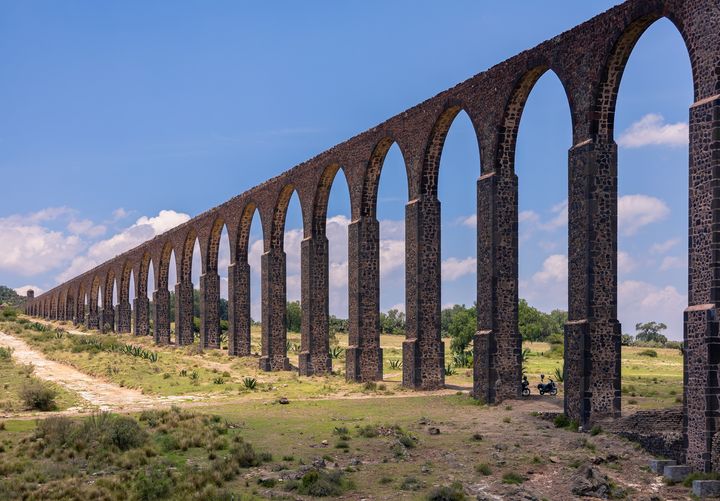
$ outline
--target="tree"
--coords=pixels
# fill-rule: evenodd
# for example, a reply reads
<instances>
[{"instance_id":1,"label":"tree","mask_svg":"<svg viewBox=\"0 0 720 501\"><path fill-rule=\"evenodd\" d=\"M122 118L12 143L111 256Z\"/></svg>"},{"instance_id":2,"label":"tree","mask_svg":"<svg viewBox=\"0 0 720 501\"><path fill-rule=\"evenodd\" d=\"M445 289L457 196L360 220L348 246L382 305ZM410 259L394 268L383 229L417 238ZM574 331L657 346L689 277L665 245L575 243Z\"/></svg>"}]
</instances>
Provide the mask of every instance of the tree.
<instances>
[{"instance_id":1,"label":"tree","mask_svg":"<svg viewBox=\"0 0 720 501\"><path fill-rule=\"evenodd\" d=\"M380 312L380 329L381 333L392 334L403 334L405 331L405 314L397 309L392 309L385 313Z\"/></svg>"},{"instance_id":2,"label":"tree","mask_svg":"<svg viewBox=\"0 0 720 501\"><path fill-rule=\"evenodd\" d=\"M287 303L287 313L286 311L287 327L288 331L295 332L301 332L302 313L301 306L299 301L293 301Z\"/></svg>"},{"instance_id":3,"label":"tree","mask_svg":"<svg viewBox=\"0 0 720 501\"><path fill-rule=\"evenodd\" d=\"M634 338L635 337L630 334L622 334L621 341L621 345L624 346L630 346L634 343Z\"/></svg>"},{"instance_id":4,"label":"tree","mask_svg":"<svg viewBox=\"0 0 720 501\"><path fill-rule=\"evenodd\" d=\"M523 339L527 341L547 341L550 339L563 339L564 333L564 326L567 321L567 312L560 310L554 310L548 314L541 311L529 305L525 299L520 299L518 306L518 323L519 331Z\"/></svg>"},{"instance_id":5,"label":"tree","mask_svg":"<svg viewBox=\"0 0 720 501\"><path fill-rule=\"evenodd\" d=\"M656 343L660 345L665 345L667 342L667 337L661 333L668 328L664 323L659 323L652 321L650 322L636 324L636 329L637 333L635 339L639 342Z\"/></svg>"},{"instance_id":6,"label":"tree","mask_svg":"<svg viewBox=\"0 0 720 501\"><path fill-rule=\"evenodd\" d=\"M473 339L476 329L477 320L475 308L466 308L463 304L460 309L456 309L452 315L448 327L448 333L451 338L451 351L456 354L461 354L466 351Z\"/></svg>"}]
</instances>

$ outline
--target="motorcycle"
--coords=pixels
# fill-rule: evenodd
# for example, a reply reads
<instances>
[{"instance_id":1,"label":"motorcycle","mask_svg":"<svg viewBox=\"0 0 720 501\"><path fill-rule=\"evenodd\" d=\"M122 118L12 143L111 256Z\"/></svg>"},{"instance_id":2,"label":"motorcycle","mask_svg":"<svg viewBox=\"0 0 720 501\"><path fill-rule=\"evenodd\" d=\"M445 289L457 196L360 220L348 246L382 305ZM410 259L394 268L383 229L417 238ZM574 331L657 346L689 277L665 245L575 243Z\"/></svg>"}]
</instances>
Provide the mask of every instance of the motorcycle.
<instances>
[{"instance_id":1,"label":"motorcycle","mask_svg":"<svg viewBox=\"0 0 720 501\"><path fill-rule=\"evenodd\" d=\"M524 376L522 382L522 396L529 396L530 394L529 381L528 383L527 377Z\"/></svg>"},{"instance_id":2,"label":"motorcycle","mask_svg":"<svg viewBox=\"0 0 720 501\"><path fill-rule=\"evenodd\" d=\"M557 395L558 391L557 387L555 383L551 377L548 383L544 383L545 374L541 374L541 382L537 386L540 395L550 394L551 395Z\"/></svg>"}]
</instances>

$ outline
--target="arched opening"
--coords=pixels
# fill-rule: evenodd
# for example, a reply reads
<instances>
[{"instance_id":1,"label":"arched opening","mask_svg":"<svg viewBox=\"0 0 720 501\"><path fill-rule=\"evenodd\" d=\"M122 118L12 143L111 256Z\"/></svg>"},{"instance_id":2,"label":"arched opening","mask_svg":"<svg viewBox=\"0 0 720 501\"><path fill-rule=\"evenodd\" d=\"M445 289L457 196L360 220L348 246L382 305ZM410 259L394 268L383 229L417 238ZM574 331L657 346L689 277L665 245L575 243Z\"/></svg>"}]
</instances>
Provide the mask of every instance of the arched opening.
<instances>
[{"instance_id":1,"label":"arched opening","mask_svg":"<svg viewBox=\"0 0 720 501\"><path fill-rule=\"evenodd\" d=\"M217 251L217 260L216 269L219 279L219 295L218 314L220 325L220 345L221 349L228 350L229 313L228 300L228 268L230 264L230 244L229 237L226 225L222 224Z\"/></svg>"},{"instance_id":2,"label":"arched opening","mask_svg":"<svg viewBox=\"0 0 720 501\"><path fill-rule=\"evenodd\" d=\"M564 330L568 317L568 211L568 151L572 145L572 122L568 100L564 87L554 72L541 69L526 78L529 94L520 112L515 149L515 171L518 181L518 325L523 344L522 358L523 372L528 379L532 393L537 393L536 386L544 375L546 384L551 378L562 389L564 374ZM560 405L562 400L555 400Z\"/></svg>"},{"instance_id":3,"label":"arched opening","mask_svg":"<svg viewBox=\"0 0 720 501\"><path fill-rule=\"evenodd\" d=\"M237 348L237 355L251 355L259 356L261 352L261 325L262 311L261 288L261 260L264 248L263 230L259 213L254 204L250 204L244 211L238 234L237 263L239 276L239 292L244 290L245 280L249 281L248 296L239 296L238 307L239 311L236 316L238 323L235 327L237 334L236 344ZM249 315L250 334L246 334L247 324L245 314ZM246 262L248 267L244 271L242 267Z\"/></svg>"},{"instance_id":4,"label":"arched opening","mask_svg":"<svg viewBox=\"0 0 720 501\"><path fill-rule=\"evenodd\" d=\"M173 248L169 253L168 263L166 272L167 276L164 286L165 290L168 290L168 317L170 328L168 342L178 344L177 336L176 313L175 286L178 282L178 278L176 256L175 250Z\"/></svg>"},{"instance_id":5,"label":"arched opening","mask_svg":"<svg viewBox=\"0 0 720 501\"><path fill-rule=\"evenodd\" d=\"M148 257L147 262L146 276L144 287L142 283L139 284L139 291L140 295L145 294L149 302L148 307L148 329L147 334L153 336L156 340L155 333L155 326L154 324L156 317L154 293L158 285L155 273L155 267L156 263ZM143 272L141 271L141 276L143 276Z\"/></svg>"},{"instance_id":6,"label":"arched opening","mask_svg":"<svg viewBox=\"0 0 720 501\"><path fill-rule=\"evenodd\" d=\"M384 379L391 381L402 382L402 345L406 332L405 315L406 309L405 296L405 208L408 201L408 184L406 164L402 153L397 143L392 143L380 164L376 188L375 214L379 224L379 291L380 345L382 349Z\"/></svg>"},{"instance_id":7,"label":"arched opening","mask_svg":"<svg viewBox=\"0 0 720 501\"><path fill-rule=\"evenodd\" d=\"M191 318L192 334L191 343L199 341L201 316L200 293L200 277L203 272L203 264L199 241L195 236L190 250L191 254L190 263L190 281L192 288L192 314Z\"/></svg>"},{"instance_id":8,"label":"arched opening","mask_svg":"<svg viewBox=\"0 0 720 501\"><path fill-rule=\"evenodd\" d=\"M621 368L622 412L682 405L683 391L683 313L688 303L687 277L688 193L688 109L693 102L693 81L688 52L682 37L673 23L664 18L655 22L640 36L623 69L614 112L614 138L618 146L618 222L617 227L618 319L622 327Z\"/></svg>"},{"instance_id":9,"label":"arched opening","mask_svg":"<svg viewBox=\"0 0 720 501\"><path fill-rule=\"evenodd\" d=\"M301 299L301 289L302 281L301 270L301 247L304 236L302 211L297 192L293 191L287 206L284 222L284 236L283 246L286 262L286 315L287 337L286 341L287 355L292 365L297 367L299 363L299 356L301 349L302 310Z\"/></svg>"},{"instance_id":10,"label":"arched opening","mask_svg":"<svg viewBox=\"0 0 720 501\"><path fill-rule=\"evenodd\" d=\"M445 343L446 383L464 386L472 386L472 372L468 369L472 367L472 343L477 327L476 300L477 274L477 179L480 174L480 154L474 126L465 111L459 111L453 117L443 143L438 166L437 192L441 207L441 332Z\"/></svg>"}]
</instances>

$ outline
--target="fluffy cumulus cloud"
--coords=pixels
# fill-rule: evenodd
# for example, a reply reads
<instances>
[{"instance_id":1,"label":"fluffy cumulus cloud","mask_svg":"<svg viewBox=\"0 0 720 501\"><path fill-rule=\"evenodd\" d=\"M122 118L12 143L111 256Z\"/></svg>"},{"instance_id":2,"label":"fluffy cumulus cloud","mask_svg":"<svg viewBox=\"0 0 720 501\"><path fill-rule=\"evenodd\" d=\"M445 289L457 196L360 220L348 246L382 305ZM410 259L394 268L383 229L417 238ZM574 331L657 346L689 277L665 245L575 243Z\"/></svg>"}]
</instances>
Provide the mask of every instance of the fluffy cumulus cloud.
<instances>
[{"instance_id":1,"label":"fluffy cumulus cloud","mask_svg":"<svg viewBox=\"0 0 720 501\"><path fill-rule=\"evenodd\" d=\"M157 216L152 217L142 216L131 226L107 239L101 240L91 245L84 254L74 257L69 266L61 273L57 277L58 282L63 282L94 267L115 256L133 248L150 239L190 219L189 215L169 210L161 210Z\"/></svg>"},{"instance_id":2,"label":"fluffy cumulus cloud","mask_svg":"<svg viewBox=\"0 0 720 501\"><path fill-rule=\"evenodd\" d=\"M674 239L670 239L663 242L657 243L652 245L650 249L651 253L656 254L665 254L676 246L680 241L680 239L676 238Z\"/></svg>"},{"instance_id":3,"label":"fluffy cumulus cloud","mask_svg":"<svg viewBox=\"0 0 720 501\"><path fill-rule=\"evenodd\" d=\"M663 258L660 266L660 270L665 271L675 269L680 269L687 268L687 260L686 256L667 256Z\"/></svg>"},{"instance_id":4,"label":"fluffy cumulus cloud","mask_svg":"<svg viewBox=\"0 0 720 501\"><path fill-rule=\"evenodd\" d=\"M636 260L628 253L623 251L618 251L617 258L618 272L622 274L629 273L635 270L637 266Z\"/></svg>"},{"instance_id":5,"label":"fluffy cumulus cloud","mask_svg":"<svg viewBox=\"0 0 720 501\"><path fill-rule=\"evenodd\" d=\"M673 124L666 123L662 115L653 113L645 115L638 121L634 123L625 131L621 135L618 141L619 145L626 148L637 148L647 146L654 146L658 145L662 146L679 147L687 145L689 140L689 130L687 122L681 122Z\"/></svg>"},{"instance_id":6,"label":"fluffy cumulus cloud","mask_svg":"<svg viewBox=\"0 0 720 501\"><path fill-rule=\"evenodd\" d=\"M641 194L628 195L621 196L618 201L618 229L625 235L630 236L634 235L643 227L653 223L658 222L666 218L670 212L668 205L662 200L657 198Z\"/></svg>"},{"instance_id":7,"label":"fluffy cumulus cloud","mask_svg":"<svg viewBox=\"0 0 720 501\"><path fill-rule=\"evenodd\" d=\"M106 226L99 224L97 225L88 219L82 220L73 220L68 223L67 228L73 235L83 235L91 237L95 237L103 235L107 230Z\"/></svg>"},{"instance_id":8,"label":"fluffy cumulus cloud","mask_svg":"<svg viewBox=\"0 0 720 501\"><path fill-rule=\"evenodd\" d=\"M618 286L618 295L619 319L623 325L623 332L634 333L634 326L638 323L651 321L664 322L668 327L667 334L669 338L677 340L682 339L683 331L683 312L687 304L687 297L679 292L676 288L670 285L660 286L637 280L622 281Z\"/></svg>"},{"instance_id":9,"label":"fluffy cumulus cloud","mask_svg":"<svg viewBox=\"0 0 720 501\"><path fill-rule=\"evenodd\" d=\"M23 285L25 286L18 287L14 289L15 292L21 296L26 296L29 290L33 290L36 297L37 296L45 291L41 288L35 285Z\"/></svg>"},{"instance_id":10,"label":"fluffy cumulus cloud","mask_svg":"<svg viewBox=\"0 0 720 501\"><path fill-rule=\"evenodd\" d=\"M554 254L547 257L543 262L540 269L533 274L529 279L520 280L520 296L536 307L544 311L550 311L554 309L567 309L567 301L568 259L565 254Z\"/></svg>"},{"instance_id":11,"label":"fluffy cumulus cloud","mask_svg":"<svg viewBox=\"0 0 720 501\"><path fill-rule=\"evenodd\" d=\"M0 218L0 233L3 237L0 241L0 270L6 272L24 276L31 276L43 273L65 264L83 248L83 243L79 236L66 234L62 231L51 229L47 227L46 223L71 214L72 210L65 208L48 208L37 212L25 215L16 215Z\"/></svg>"},{"instance_id":12,"label":"fluffy cumulus cloud","mask_svg":"<svg viewBox=\"0 0 720 501\"><path fill-rule=\"evenodd\" d=\"M475 273L476 273L477 261L475 257L469 257L462 259L452 257L442 261L441 265L442 267L442 277L443 281L454 281L461 277Z\"/></svg>"}]
</instances>

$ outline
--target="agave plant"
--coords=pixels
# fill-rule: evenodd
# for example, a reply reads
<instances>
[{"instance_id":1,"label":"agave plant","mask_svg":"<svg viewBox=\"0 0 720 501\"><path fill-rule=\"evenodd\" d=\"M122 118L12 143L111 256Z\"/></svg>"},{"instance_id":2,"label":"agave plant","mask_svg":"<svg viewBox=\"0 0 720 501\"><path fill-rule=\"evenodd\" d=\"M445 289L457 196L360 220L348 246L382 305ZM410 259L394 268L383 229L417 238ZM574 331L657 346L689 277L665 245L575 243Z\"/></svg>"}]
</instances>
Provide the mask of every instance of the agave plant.
<instances>
[{"instance_id":1,"label":"agave plant","mask_svg":"<svg viewBox=\"0 0 720 501\"><path fill-rule=\"evenodd\" d=\"M217 377L213 379L213 383L217 385L220 385L225 384L225 381L223 377Z\"/></svg>"},{"instance_id":2,"label":"agave plant","mask_svg":"<svg viewBox=\"0 0 720 501\"><path fill-rule=\"evenodd\" d=\"M332 359L336 359L340 358L343 353L343 349L340 346L330 347L330 355Z\"/></svg>"},{"instance_id":3,"label":"agave plant","mask_svg":"<svg viewBox=\"0 0 720 501\"><path fill-rule=\"evenodd\" d=\"M455 368L450 364L449 364L446 366L445 373L446 376L452 376L456 374L457 372Z\"/></svg>"},{"instance_id":4,"label":"agave plant","mask_svg":"<svg viewBox=\"0 0 720 501\"><path fill-rule=\"evenodd\" d=\"M564 380L564 368L556 367L554 371L555 379L559 382L563 382Z\"/></svg>"},{"instance_id":5,"label":"agave plant","mask_svg":"<svg viewBox=\"0 0 720 501\"><path fill-rule=\"evenodd\" d=\"M389 365L391 369L395 369L396 370L402 368L402 360L400 359L392 359L389 361Z\"/></svg>"},{"instance_id":6,"label":"agave plant","mask_svg":"<svg viewBox=\"0 0 720 501\"><path fill-rule=\"evenodd\" d=\"M249 377L245 377L243 380L243 384L246 389L252 390L256 389L257 383L257 382L256 378Z\"/></svg>"}]
</instances>

